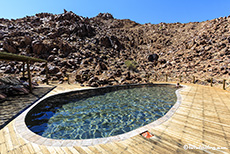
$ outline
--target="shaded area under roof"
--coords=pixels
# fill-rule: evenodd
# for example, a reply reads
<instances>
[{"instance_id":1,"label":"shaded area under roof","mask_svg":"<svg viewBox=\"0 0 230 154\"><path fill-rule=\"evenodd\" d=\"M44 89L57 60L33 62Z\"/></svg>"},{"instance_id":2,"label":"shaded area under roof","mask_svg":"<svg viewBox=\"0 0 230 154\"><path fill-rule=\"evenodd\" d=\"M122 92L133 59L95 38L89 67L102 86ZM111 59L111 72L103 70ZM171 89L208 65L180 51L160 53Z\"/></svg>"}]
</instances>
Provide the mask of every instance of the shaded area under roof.
<instances>
[{"instance_id":1,"label":"shaded area under roof","mask_svg":"<svg viewBox=\"0 0 230 154\"><path fill-rule=\"evenodd\" d=\"M27 65L28 76L29 82L29 89L31 93L32 91L32 83L30 71L30 62L45 62L46 64L46 82L48 85L48 74L47 61L45 60L31 57L20 55L4 52L4 49L1 53L0 51L0 60L15 61L22 61L23 63L23 77L25 77L25 62Z\"/></svg>"}]
</instances>

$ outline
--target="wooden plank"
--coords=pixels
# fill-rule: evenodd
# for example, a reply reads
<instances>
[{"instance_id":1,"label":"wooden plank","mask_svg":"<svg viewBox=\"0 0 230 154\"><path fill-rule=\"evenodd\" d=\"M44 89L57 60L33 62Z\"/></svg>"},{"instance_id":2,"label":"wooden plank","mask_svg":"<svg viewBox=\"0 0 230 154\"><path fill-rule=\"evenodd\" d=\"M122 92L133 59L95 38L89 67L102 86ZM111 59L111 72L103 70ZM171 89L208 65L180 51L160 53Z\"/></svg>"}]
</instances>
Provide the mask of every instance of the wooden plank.
<instances>
[{"instance_id":1,"label":"wooden plank","mask_svg":"<svg viewBox=\"0 0 230 154\"><path fill-rule=\"evenodd\" d=\"M125 150L124 149L113 142L109 143L108 142L107 146L111 147L112 150L116 153L121 153Z\"/></svg>"},{"instance_id":2,"label":"wooden plank","mask_svg":"<svg viewBox=\"0 0 230 154\"><path fill-rule=\"evenodd\" d=\"M104 154L111 154L109 152L104 149L100 146L99 145L98 143L97 145L93 146L96 148Z\"/></svg>"},{"instance_id":3,"label":"wooden plank","mask_svg":"<svg viewBox=\"0 0 230 154\"><path fill-rule=\"evenodd\" d=\"M140 136L136 137L138 138L134 138L134 140L143 140L141 141L145 140L145 146L148 147L148 145L151 149L151 151L153 151L161 153L176 153L176 151L178 147L176 140L174 144L175 144L177 145L172 145L172 144L164 140L166 138L161 138L160 140L156 141L155 141L151 139L146 139ZM146 147L141 147L144 148Z\"/></svg>"},{"instance_id":4,"label":"wooden plank","mask_svg":"<svg viewBox=\"0 0 230 154\"><path fill-rule=\"evenodd\" d=\"M152 145L154 150L155 151L159 151L161 153L166 153L164 152L169 153L176 153L176 151L178 147L178 142L176 141L173 142L173 138L171 142L169 137L168 139L167 139L162 137L161 140L155 142L157 143L155 144L151 144L151 142L149 142L151 146Z\"/></svg>"},{"instance_id":5,"label":"wooden plank","mask_svg":"<svg viewBox=\"0 0 230 154\"><path fill-rule=\"evenodd\" d=\"M102 148L106 151L110 153L111 154L117 154L117 152L115 152L114 148L110 146L108 145L110 144L100 144L99 146Z\"/></svg>"},{"instance_id":6,"label":"wooden plank","mask_svg":"<svg viewBox=\"0 0 230 154\"><path fill-rule=\"evenodd\" d=\"M25 62L23 60L23 79L25 76Z\"/></svg>"},{"instance_id":7,"label":"wooden plank","mask_svg":"<svg viewBox=\"0 0 230 154\"><path fill-rule=\"evenodd\" d=\"M1 154L6 154L8 150L7 149L6 144L2 143L4 144L0 144Z\"/></svg>"},{"instance_id":8,"label":"wooden plank","mask_svg":"<svg viewBox=\"0 0 230 154\"><path fill-rule=\"evenodd\" d=\"M83 147L75 146L74 147L79 153L83 154L87 154L88 153L81 148Z\"/></svg>"},{"instance_id":9,"label":"wooden plank","mask_svg":"<svg viewBox=\"0 0 230 154\"><path fill-rule=\"evenodd\" d=\"M12 125L13 124L9 124L8 126L9 130L9 132L13 146L14 146L14 148L18 146L20 146L20 144L19 140L18 140L14 129Z\"/></svg>"},{"instance_id":10,"label":"wooden plank","mask_svg":"<svg viewBox=\"0 0 230 154\"><path fill-rule=\"evenodd\" d=\"M94 154L94 152L93 152L87 147L81 147L86 153L90 154Z\"/></svg>"},{"instance_id":11,"label":"wooden plank","mask_svg":"<svg viewBox=\"0 0 230 154\"><path fill-rule=\"evenodd\" d=\"M12 150L9 150L8 152L7 150L7 154L14 154L16 153Z\"/></svg>"},{"instance_id":12,"label":"wooden plank","mask_svg":"<svg viewBox=\"0 0 230 154\"><path fill-rule=\"evenodd\" d=\"M25 145L29 142L24 139L20 137L18 137L19 144L21 145ZM19 136L18 134L17 136Z\"/></svg>"},{"instance_id":13,"label":"wooden plank","mask_svg":"<svg viewBox=\"0 0 230 154\"><path fill-rule=\"evenodd\" d=\"M137 139L137 138L139 135L131 138L130 138L128 142L125 142L125 144L128 144L128 148L132 148L133 150L137 152L150 153L152 152L152 148L151 150L152 145L151 145L145 140L140 140L143 138L141 137Z\"/></svg>"},{"instance_id":14,"label":"wooden plank","mask_svg":"<svg viewBox=\"0 0 230 154\"><path fill-rule=\"evenodd\" d=\"M54 150L59 154L63 154L65 152L60 148L62 147L54 147Z\"/></svg>"},{"instance_id":15,"label":"wooden plank","mask_svg":"<svg viewBox=\"0 0 230 154\"><path fill-rule=\"evenodd\" d=\"M132 153L138 153L136 154L140 153L145 152L144 149L140 150L137 145L133 144L130 140L129 138L128 140L127 140L120 142L120 144L125 145L127 149L127 151L131 152Z\"/></svg>"},{"instance_id":16,"label":"wooden plank","mask_svg":"<svg viewBox=\"0 0 230 154\"><path fill-rule=\"evenodd\" d=\"M127 148L129 147L119 142L115 142L114 144L115 144L122 149L122 152L128 154L132 154L133 152L129 150L131 149Z\"/></svg>"},{"instance_id":17,"label":"wooden plank","mask_svg":"<svg viewBox=\"0 0 230 154\"><path fill-rule=\"evenodd\" d=\"M4 144L3 143L5 144L5 140L3 130L0 130L0 144Z\"/></svg>"},{"instance_id":18,"label":"wooden plank","mask_svg":"<svg viewBox=\"0 0 230 154\"><path fill-rule=\"evenodd\" d=\"M103 153L101 151L94 146L89 146L88 148L93 152L96 154Z\"/></svg>"},{"instance_id":19,"label":"wooden plank","mask_svg":"<svg viewBox=\"0 0 230 154\"><path fill-rule=\"evenodd\" d=\"M9 132L8 127L5 127L4 130L5 131L4 136L6 142L6 146L8 150L12 150L14 148L11 140Z\"/></svg>"},{"instance_id":20,"label":"wooden plank","mask_svg":"<svg viewBox=\"0 0 230 154\"><path fill-rule=\"evenodd\" d=\"M35 153L35 152L32 145L30 143L26 144L26 145L30 153Z\"/></svg>"},{"instance_id":21,"label":"wooden plank","mask_svg":"<svg viewBox=\"0 0 230 154\"><path fill-rule=\"evenodd\" d=\"M55 147L47 146L48 151L52 154L57 154L57 153L54 148Z\"/></svg>"},{"instance_id":22,"label":"wooden plank","mask_svg":"<svg viewBox=\"0 0 230 154\"><path fill-rule=\"evenodd\" d=\"M22 152L20 148L15 149L13 150L14 154L22 154Z\"/></svg>"},{"instance_id":23,"label":"wooden plank","mask_svg":"<svg viewBox=\"0 0 230 154\"><path fill-rule=\"evenodd\" d=\"M46 146L41 145L39 146L40 148L42 153L47 154L51 154L47 148Z\"/></svg>"},{"instance_id":24,"label":"wooden plank","mask_svg":"<svg viewBox=\"0 0 230 154\"><path fill-rule=\"evenodd\" d=\"M33 148L35 152L36 154L36 152L40 152L41 150L39 146L40 145L34 144L36 143L31 143Z\"/></svg>"},{"instance_id":25,"label":"wooden plank","mask_svg":"<svg viewBox=\"0 0 230 154\"><path fill-rule=\"evenodd\" d=\"M25 152L25 154L29 153L29 150L27 146L25 145L21 146L20 147L20 148L22 152L22 154L24 154Z\"/></svg>"},{"instance_id":26,"label":"wooden plank","mask_svg":"<svg viewBox=\"0 0 230 154\"><path fill-rule=\"evenodd\" d=\"M71 147L68 147L69 150L74 154L80 154L79 151L78 152L75 148Z\"/></svg>"},{"instance_id":27,"label":"wooden plank","mask_svg":"<svg viewBox=\"0 0 230 154\"><path fill-rule=\"evenodd\" d=\"M61 147L65 154L73 154L75 153L71 152L71 149L70 151L68 147Z\"/></svg>"}]
</instances>

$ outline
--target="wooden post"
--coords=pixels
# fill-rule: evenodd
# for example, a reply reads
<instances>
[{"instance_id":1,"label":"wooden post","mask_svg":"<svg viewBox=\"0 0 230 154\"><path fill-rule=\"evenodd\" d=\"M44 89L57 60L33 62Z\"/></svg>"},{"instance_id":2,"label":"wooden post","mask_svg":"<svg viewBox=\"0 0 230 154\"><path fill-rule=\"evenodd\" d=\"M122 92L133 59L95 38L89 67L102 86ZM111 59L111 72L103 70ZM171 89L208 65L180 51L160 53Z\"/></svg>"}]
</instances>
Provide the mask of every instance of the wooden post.
<instances>
[{"instance_id":1,"label":"wooden post","mask_svg":"<svg viewBox=\"0 0 230 154\"><path fill-rule=\"evenodd\" d=\"M210 86L213 87L213 78L211 78L211 82Z\"/></svg>"},{"instance_id":2,"label":"wooden post","mask_svg":"<svg viewBox=\"0 0 230 154\"><path fill-rule=\"evenodd\" d=\"M223 79L223 89L226 90L225 86L226 80L227 79Z\"/></svg>"},{"instance_id":3,"label":"wooden post","mask_svg":"<svg viewBox=\"0 0 230 154\"><path fill-rule=\"evenodd\" d=\"M147 81L149 82L150 73L149 75L147 72Z\"/></svg>"},{"instance_id":4,"label":"wooden post","mask_svg":"<svg viewBox=\"0 0 230 154\"><path fill-rule=\"evenodd\" d=\"M23 60L23 79L25 76L25 62Z\"/></svg>"},{"instance_id":5,"label":"wooden post","mask_svg":"<svg viewBox=\"0 0 230 154\"><path fill-rule=\"evenodd\" d=\"M70 74L67 74L68 82L69 85L70 83L69 78Z\"/></svg>"},{"instance_id":6,"label":"wooden post","mask_svg":"<svg viewBox=\"0 0 230 154\"><path fill-rule=\"evenodd\" d=\"M168 74L166 74L166 82L168 82Z\"/></svg>"},{"instance_id":7,"label":"wooden post","mask_svg":"<svg viewBox=\"0 0 230 154\"><path fill-rule=\"evenodd\" d=\"M181 84L182 80L181 82L182 76L181 74L179 77L179 81Z\"/></svg>"},{"instance_id":8,"label":"wooden post","mask_svg":"<svg viewBox=\"0 0 230 154\"><path fill-rule=\"evenodd\" d=\"M32 84L30 70L30 63L31 62L27 61L27 68L28 74L29 86L29 90L32 94Z\"/></svg>"},{"instance_id":9,"label":"wooden post","mask_svg":"<svg viewBox=\"0 0 230 154\"><path fill-rule=\"evenodd\" d=\"M195 76L193 76L193 84L195 84Z\"/></svg>"},{"instance_id":10,"label":"wooden post","mask_svg":"<svg viewBox=\"0 0 230 154\"><path fill-rule=\"evenodd\" d=\"M46 64L45 68L46 72L46 84L48 85L49 84L48 79L48 72L47 61Z\"/></svg>"},{"instance_id":11,"label":"wooden post","mask_svg":"<svg viewBox=\"0 0 230 154\"><path fill-rule=\"evenodd\" d=\"M155 75L155 81L157 81L157 75Z\"/></svg>"}]
</instances>

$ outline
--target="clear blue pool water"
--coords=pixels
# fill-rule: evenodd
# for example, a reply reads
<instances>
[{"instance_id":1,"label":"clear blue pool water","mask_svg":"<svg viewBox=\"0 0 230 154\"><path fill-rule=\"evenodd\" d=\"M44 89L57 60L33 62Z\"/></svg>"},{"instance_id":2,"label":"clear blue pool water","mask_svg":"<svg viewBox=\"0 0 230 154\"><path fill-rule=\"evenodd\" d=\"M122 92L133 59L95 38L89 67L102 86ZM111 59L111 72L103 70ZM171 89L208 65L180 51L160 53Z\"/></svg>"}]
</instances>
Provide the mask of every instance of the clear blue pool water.
<instances>
[{"instance_id":1,"label":"clear blue pool water","mask_svg":"<svg viewBox=\"0 0 230 154\"><path fill-rule=\"evenodd\" d=\"M30 113L26 121L28 128L34 132L46 138L59 139L87 139L108 137L125 133L150 123L165 115L175 103L177 99L175 92L177 89L171 86L155 86L153 87L146 87L120 90L78 100L74 99L62 105L60 104L48 104L37 109Z\"/></svg>"}]
</instances>

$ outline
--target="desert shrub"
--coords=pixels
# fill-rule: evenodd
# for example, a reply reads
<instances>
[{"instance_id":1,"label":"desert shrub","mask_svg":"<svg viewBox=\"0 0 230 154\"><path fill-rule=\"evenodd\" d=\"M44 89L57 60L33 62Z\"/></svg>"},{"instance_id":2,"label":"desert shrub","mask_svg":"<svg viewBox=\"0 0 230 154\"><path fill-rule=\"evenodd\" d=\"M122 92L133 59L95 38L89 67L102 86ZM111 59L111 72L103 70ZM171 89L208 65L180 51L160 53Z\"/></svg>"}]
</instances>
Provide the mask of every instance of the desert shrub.
<instances>
[{"instance_id":1,"label":"desert shrub","mask_svg":"<svg viewBox=\"0 0 230 154\"><path fill-rule=\"evenodd\" d=\"M129 60L125 61L125 64L129 70L131 70L135 71L138 65L137 62L136 62L132 60Z\"/></svg>"}]
</instances>

